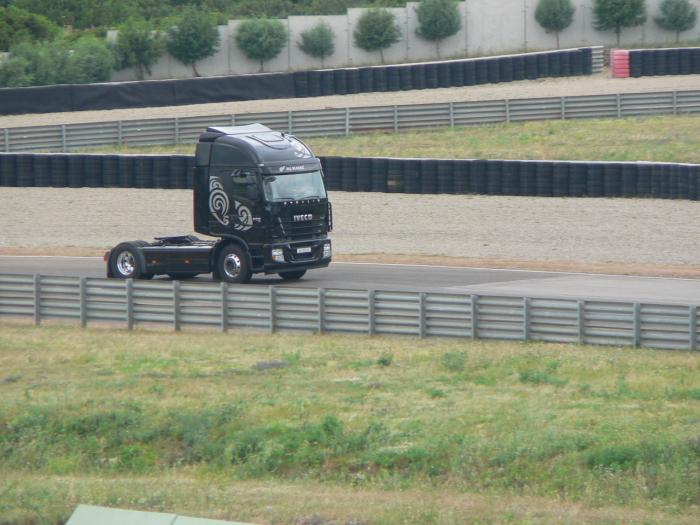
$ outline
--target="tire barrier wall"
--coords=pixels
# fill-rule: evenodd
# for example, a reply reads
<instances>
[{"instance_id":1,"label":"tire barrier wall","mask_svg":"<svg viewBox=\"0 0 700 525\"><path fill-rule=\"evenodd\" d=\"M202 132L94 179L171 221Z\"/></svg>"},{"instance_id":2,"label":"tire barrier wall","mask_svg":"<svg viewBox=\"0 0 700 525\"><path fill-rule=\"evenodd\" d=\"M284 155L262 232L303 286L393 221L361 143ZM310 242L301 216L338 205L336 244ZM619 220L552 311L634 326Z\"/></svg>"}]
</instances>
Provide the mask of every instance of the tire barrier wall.
<instances>
[{"instance_id":1,"label":"tire barrier wall","mask_svg":"<svg viewBox=\"0 0 700 525\"><path fill-rule=\"evenodd\" d=\"M594 67L593 47L506 56L439 62L341 69L291 72L188 79L73 85L61 85L0 89L0 115L31 113L40 113L179 105L231 101L308 97L373 92L460 86L557 76L572 76L592 74Z\"/></svg>"},{"instance_id":2,"label":"tire barrier wall","mask_svg":"<svg viewBox=\"0 0 700 525\"><path fill-rule=\"evenodd\" d=\"M566 161L413 159L321 156L328 189L332 191L354 191L425 194L471 194L570 197L606 197L657 198L699 200L700 186L700 164ZM0 154L0 186L29 187L105 187L183 189L191 188L194 157L185 155L81 155L59 154L11 154Z\"/></svg>"},{"instance_id":3,"label":"tire barrier wall","mask_svg":"<svg viewBox=\"0 0 700 525\"><path fill-rule=\"evenodd\" d=\"M641 50L629 50L629 76L634 77L672 75L679 75L700 74L700 47L688 48L653 49Z\"/></svg>"}]
</instances>

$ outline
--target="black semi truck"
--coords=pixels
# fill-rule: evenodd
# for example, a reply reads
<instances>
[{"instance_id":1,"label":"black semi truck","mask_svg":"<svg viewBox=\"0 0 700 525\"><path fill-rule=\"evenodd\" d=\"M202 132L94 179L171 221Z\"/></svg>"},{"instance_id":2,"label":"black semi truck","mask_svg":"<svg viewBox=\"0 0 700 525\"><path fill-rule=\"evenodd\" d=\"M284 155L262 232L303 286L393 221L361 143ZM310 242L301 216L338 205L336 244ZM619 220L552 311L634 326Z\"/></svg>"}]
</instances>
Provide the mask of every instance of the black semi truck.
<instances>
[{"instance_id":1,"label":"black semi truck","mask_svg":"<svg viewBox=\"0 0 700 525\"><path fill-rule=\"evenodd\" d=\"M210 127L200 137L196 149L196 159L193 177L194 231L219 240L203 240L191 235L156 237L154 242L134 241L121 243L105 254L108 277L127 279L149 279L156 275L166 274L175 279L191 278L199 274L212 273L215 279L233 283L244 283L249 281L253 273L279 274L285 280L300 279L308 269L327 267L331 261L331 242L327 234L332 228L332 209L325 190L320 162L303 142L291 135L273 131L259 124L236 127Z\"/></svg>"}]
</instances>

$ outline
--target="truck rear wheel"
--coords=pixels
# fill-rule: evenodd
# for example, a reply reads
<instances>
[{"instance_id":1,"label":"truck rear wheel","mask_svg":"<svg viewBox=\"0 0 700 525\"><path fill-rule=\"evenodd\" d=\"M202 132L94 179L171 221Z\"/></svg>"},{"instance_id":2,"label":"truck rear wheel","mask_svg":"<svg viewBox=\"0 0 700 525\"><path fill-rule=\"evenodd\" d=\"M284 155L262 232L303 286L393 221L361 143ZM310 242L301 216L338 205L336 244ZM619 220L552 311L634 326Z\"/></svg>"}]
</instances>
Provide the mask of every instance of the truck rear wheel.
<instances>
[{"instance_id":1,"label":"truck rear wheel","mask_svg":"<svg viewBox=\"0 0 700 525\"><path fill-rule=\"evenodd\" d=\"M247 254L244 249L235 244L230 244L222 248L217 258L216 268L218 277L223 281L231 283L246 283L250 281L252 274L249 263Z\"/></svg>"},{"instance_id":2,"label":"truck rear wheel","mask_svg":"<svg viewBox=\"0 0 700 525\"><path fill-rule=\"evenodd\" d=\"M297 270L295 271L291 271L279 272L280 277L284 280L289 281L301 279L305 274L307 270Z\"/></svg>"},{"instance_id":3,"label":"truck rear wheel","mask_svg":"<svg viewBox=\"0 0 700 525\"><path fill-rule=\"evenodd\" d=\"M117 246L112 252L110 260L110 265L111 273L114 277L124 279L151 279L153 274L144 273L138 256L137 247L129 243L124 243Z\"/></svg>"}]
</instances>

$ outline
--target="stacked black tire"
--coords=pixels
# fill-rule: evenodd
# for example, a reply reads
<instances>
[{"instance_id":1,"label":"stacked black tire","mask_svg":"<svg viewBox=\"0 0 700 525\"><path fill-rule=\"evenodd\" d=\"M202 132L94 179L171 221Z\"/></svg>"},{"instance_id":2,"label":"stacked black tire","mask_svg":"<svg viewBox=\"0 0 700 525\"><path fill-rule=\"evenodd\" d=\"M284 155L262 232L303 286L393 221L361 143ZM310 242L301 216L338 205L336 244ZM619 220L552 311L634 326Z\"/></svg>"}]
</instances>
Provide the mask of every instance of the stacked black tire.
<instances>
[{"instance_id":1,"label":"stacked black tire","mask_svg":"<svg viewBox=\"0 0 700 525\"><path fill-rule=\"evenodd\" d=\"M700 164L599 162L492 160L407 159L364 157L334 157L321 157L327 189L334 191L430 194L471 194L558 197L642 197L700 200ZM181 155L113 155L23 154L0 154L0 185L24 187L38 186L82 188L95 187L184 189L191 188L194 157Z\"/></svg>"},{"instance_id":2,"label":"stacked black tire","mask_svg":"<svg viewBox=\"0 0 700 525\"><path fill-rule=\"evenodd\" d=\"M559 197L601 197L660 198L700 200L700 165L660 163L635 163L564 161L468 160L327 157L322 159L327 188L332 191L367 191L396 193L441 194L472 194Z\"/></svg>"},{"instance_id":3,"label":"stacked black tire","mask_svg":"<svg viewBox=\"0 0 700 525\"><path fill-rule=\"evenodd\" d=\"M0 154L0 186L30 187L35 186L47 187L96 188L112 187L139 188L192 189L191 173L194 166L194 157L185 155L109 155L51 154L11 154Z\"/></svg>"},{"instance_id":4,"label":"stacked black tire","mask_svg":"<svg viewBox=\"0 0 700 525\"><path fill-rule=\"evenodd\" d=\"M381 66L331 70L298 72L294 73L295 97L312 97L320 95L408 90L467 86L490 83L498 83L540 78L588 75L592 74L592 48L582 48L565 50L483 58L401 65Z\"/></svg>"},{"instance_id":5,"label":"stacked black tire","mask_svg":"<svg viewBox=\"0 0 700 525\"><path fill-rule=\"evenodd\" d=\"M630 62L630 76L634 77L649 76L678 75L700 74L700 47L695 47L691 48L654 49L644 50L632 50L629 52Z\"/></svg>"}]
</instances>

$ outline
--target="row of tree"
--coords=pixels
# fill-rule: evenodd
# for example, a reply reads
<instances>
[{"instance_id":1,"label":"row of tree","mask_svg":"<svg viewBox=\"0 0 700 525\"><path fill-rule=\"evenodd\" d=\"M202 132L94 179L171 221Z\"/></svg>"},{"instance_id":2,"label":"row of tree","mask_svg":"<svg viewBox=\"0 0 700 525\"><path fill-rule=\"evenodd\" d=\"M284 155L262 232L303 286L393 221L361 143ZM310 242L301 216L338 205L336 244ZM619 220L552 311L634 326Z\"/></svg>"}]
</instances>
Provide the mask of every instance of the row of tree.
<instances>
[{"instance_id":1,"label":"row of tree","mask_svg":"<svg viewBox=\"0 0 700 525\"><path fill-rule=\"evenodd\" d=\"M593 10L595 19L594 28L603 31L615 30L617 45L620 46L620 36L623 29L644 24L647 19L645 0L595 0ZM697 9L687 0L663 0L660 7L660 15L654 19L659 27L676 33L676 42L680 41L680 33L693 28L697 21ZM538 22L546 31L555 33L557 48L559 47L559 34L571 25L575 9L570 0L540 0L535 11L535 17Z\"/></svg>"},{"instance_id":2,"label":"row of tree","mask_svg":"<svg viewBox=\"0 0 700 525\"><path fill-rule=\"evenodd\" d=\"M0 50L4 40L22 42L12 47L10 57L0 65L0 86L18 86L107 81L113 70L135 66L140 79L151 73L150 68L166 50L176 59L192 68L194 75L199 76L196 63L216 53L221 44L216 15L209 10L187 5L167 30L159 30L144 18L132 18L120 27L116 43L112 45L90 34L81 36L71 41L59 36L61 30L48 19L10 5L0 8ZM278 56L288 42L287 29L278 19L253 18L241 22L234 37L236 43L246 56L259 62L261 72L266 62ZM394 15L383 7L366 10L360 17L353 33L354 45L369 52L378 52L384 64L384 51L400 40L402 35ZM422 0L416 10L418 21L417 35L434 43L439 58L441 41L457 33L461 28L461 17L455 0ZM640 25L646 21L645 0L594 0L595 27L600 30L615 30L619 46L620 32L625 28ZM539 0L534 17L546 31L554 33L559 48L559 34L573 23L574 8L571 0ZM694 27L697 17L696 9L686 0L662 0L660 16L656 20L659 26L676 32L677 40L681 32ZM335 35L329 24L321 22L301 34L297 45L305 53L320 60L322 68L325 59L335 52ZM27 42L34 39L40 43Z\"/></svg>"}]
</instances>

